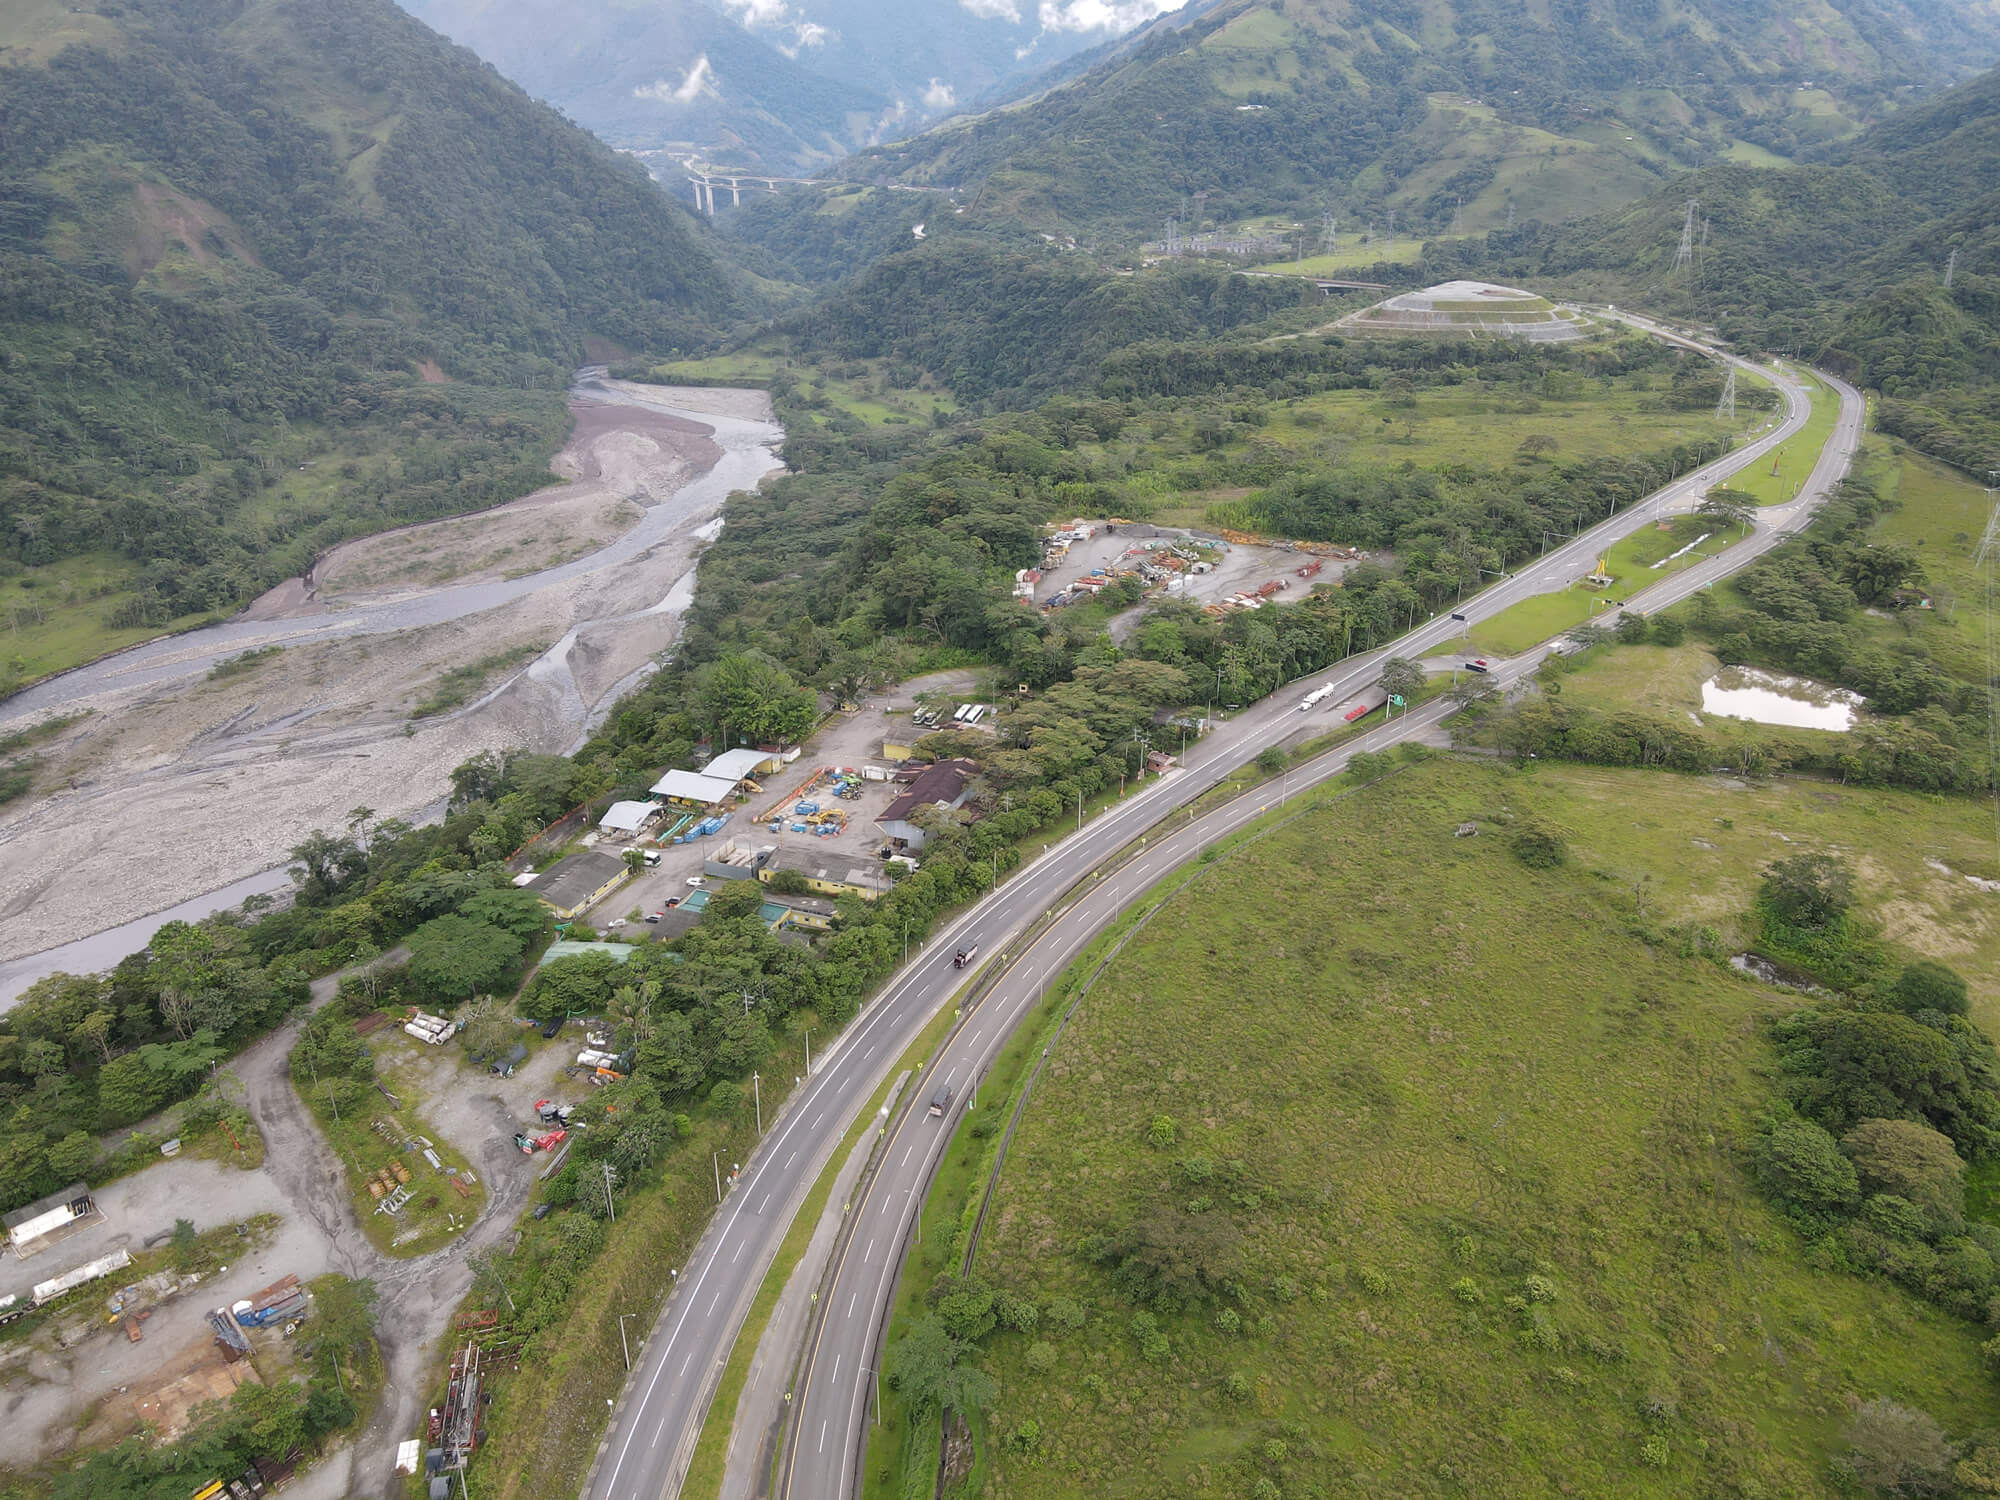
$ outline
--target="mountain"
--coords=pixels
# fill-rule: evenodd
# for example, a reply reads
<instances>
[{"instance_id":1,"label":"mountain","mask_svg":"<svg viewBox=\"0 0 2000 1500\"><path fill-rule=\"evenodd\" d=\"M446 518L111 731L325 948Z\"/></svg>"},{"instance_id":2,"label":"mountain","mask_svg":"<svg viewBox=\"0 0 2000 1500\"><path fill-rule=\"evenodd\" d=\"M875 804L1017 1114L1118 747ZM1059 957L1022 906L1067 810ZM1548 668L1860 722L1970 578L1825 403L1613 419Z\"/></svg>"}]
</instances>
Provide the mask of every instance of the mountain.
<instances>
[{"instance_id":1,"label":"mountain","mask_svg":"<svg viewBox=\"0 0 2000 1500\"><path fill-rule=\"evenodd\" d=\"M1178 25L1158 24L1078 78L1020 104L860 154L843 175L978 191L981 212L1011 214L1045 230L1135 239L1178 213L1221 225L1336 213L1342 226L1386 228L1390 212L1414 232L1474 231L1528 218L1556 221L1598 212L1641 195L1676 169L1722 158L1764 163L1843 138L1926 90L2000 57L2000 13L1989 0L1952 8L1910 0L1691 0L1672 6L1611 0L1434 0L1226 0Z\"/></svg>"},{"instance_id":2,"label":"mountain","mask_svg":"<svg viewBox=\"0 0 2000 1500\"><path fill-rule=\"evenodd\" d=\"M546 0L404 0L405 8L423 22L471 49L530 93L558 107L615 146L637 151L694 154L726 165L756 167L786 174L817 168L875 139L892 106L887 94L822 73L697 0L610 0L583 10L553 13Z\"/></svg>"},{"instance_id":3,"label":"mountain","mask_svg":"<svg viewBox=\"0 0 2000 1500\"><path fill-rule=\"evenodd\" d=\"M1882 393L1877 424L1980 476L2000 464L2000 69L1902 111L1851 140L1823 150L1817 163L1774 170L1728 165L1693 171L1616 212L1569 226L1527 226L1474 241L1426 247L1430 274L1480 274L1524 279L1582 296L1640 301L1651 310L1706 323L1750 346L1798 352ZM1676 264L1690 201L1701 226L1687 264Z\"/></svg>"},{"instance_id":4,"label":"mountain","mask_svg":"<svg viewBox=\"0 0 2000 1500\"><path fill-rule=\"evenodd\" d=\"M613 144L624 148L784 173L814 172L856 149L907 132L1100 43L1168 8L1164 0L975 0L670 0L613 0L580 10L537 0L403 0L410 13L471 49L537 97L552 103Z\"/></svg>"},{"instance_id":5,"label":"mountain","mask_svg":"<svg viewBox=\"0 0 2000 1500\"><path fill-rule=\"evenodd\" d=\"M631 164L383 0L133 0L95 11L30 0L0 12L0 544L0 604L12 610L11 680L71 663L131 632L238 604L341 536L495 502L532 487L562 429L560 393L587 350L696 345L735 314L739 293L699 225ZM321 473L276 487L278 473L331 454Z\"/></svg>"}]
</instances>

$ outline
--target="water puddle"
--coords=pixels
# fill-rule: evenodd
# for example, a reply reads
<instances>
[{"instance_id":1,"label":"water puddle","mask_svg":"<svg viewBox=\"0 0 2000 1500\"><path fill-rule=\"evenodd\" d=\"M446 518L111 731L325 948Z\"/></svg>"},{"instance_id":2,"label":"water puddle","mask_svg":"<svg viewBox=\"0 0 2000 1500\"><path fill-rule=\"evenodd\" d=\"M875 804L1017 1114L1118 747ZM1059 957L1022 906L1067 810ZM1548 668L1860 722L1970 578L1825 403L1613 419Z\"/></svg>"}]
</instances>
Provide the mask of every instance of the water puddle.
<instances>
[{"instance_id":1,"label":"water puddle","mask_svg":"<svg viewBox=\"0 0 2000 1500\"><path fill-rule=\"evenodd\" d=\"M1843 732L1851 729L1864 698L1848 690L1741 666L1725 668L1701 686L1703 709L1710 714L1782 726Z\"/></svg>"}]
</instances>

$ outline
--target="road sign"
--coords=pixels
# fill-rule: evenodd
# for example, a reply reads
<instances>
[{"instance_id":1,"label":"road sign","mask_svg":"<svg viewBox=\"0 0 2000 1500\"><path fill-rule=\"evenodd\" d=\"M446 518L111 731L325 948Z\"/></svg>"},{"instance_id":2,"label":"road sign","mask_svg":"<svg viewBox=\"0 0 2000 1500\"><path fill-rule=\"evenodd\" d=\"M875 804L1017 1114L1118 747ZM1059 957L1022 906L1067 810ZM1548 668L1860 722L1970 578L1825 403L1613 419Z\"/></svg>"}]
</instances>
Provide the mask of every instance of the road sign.
<instances>
[{"instance_id":1,"label":"road sign","mask_svg":"<svg viewBox=\"0 0 2000 1500\"><path fill-rule=\"evenodd\" d=\"M1405 700L1403 696L1397 695L1390 695L1389 702L1395 706L1405 706Z\"/></svg>"}]
</instances>

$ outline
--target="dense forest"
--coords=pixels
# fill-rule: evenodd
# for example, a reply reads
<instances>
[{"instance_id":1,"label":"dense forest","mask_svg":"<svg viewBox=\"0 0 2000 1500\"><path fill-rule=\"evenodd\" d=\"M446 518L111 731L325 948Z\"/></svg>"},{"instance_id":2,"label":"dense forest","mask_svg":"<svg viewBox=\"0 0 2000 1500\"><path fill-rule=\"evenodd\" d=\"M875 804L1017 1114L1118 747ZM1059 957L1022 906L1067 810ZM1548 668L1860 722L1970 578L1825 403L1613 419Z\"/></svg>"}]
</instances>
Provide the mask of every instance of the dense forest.
<instances>
[{"instance_id":1,"label":"dense forest","mask_svg":"<svg viewBox=\"0 0 2000 1500\"><path fill-rule=\"evenodd\" d=\"M995 112L958 127L859 154L841 171L863 183L886 171L905 182L951 186L1047 230L1149 236L1197 190L1217 223L1260 214L1315 215L1333 200L1351 217L1397 207L1415 228L1444 230L1461 204L1478 204L1475 228L1500 223L1517 194L1524 213L1552 220L1631 196L1672 168L1709 161L1738 141L1790 157L1885 111L1901 87L1941 82L2000 56L2000 31L1987 15L1917 6L1834 5L1803 14L1771 2L1669 12L1642 7L1577 5L1542 14L1478 0L1427 8L1386 0L1355 6L1239 0L1210 9L1177 30L1158 28L1028 109ZM1480 106L1447 131L1438 127L1439 97L1450 93ZM1560 170L1544 181L1528 158L1545 148ZM1564 174L1591 179L1600 195L1559 180ZM1620 152L1619 136L1645 147Z\"/></svg>"},{"instance_id":2,"label":"dense forest","mask_svg":"<svg viewBox=\"0 0 2000 1500\"><path fill-rule=\"evenodd\" d=\"M53 56L0 67L0 568L15 571L85 552L117 554L146 570L104 623L146 624L237 604L342 536L490 504L533 488L561 431L560 393L591 339L663 350L705 341L735 313L740 289L699 230L643 173L384 1L140 0ZM297 496L277 471L323 455L332 474Z\"/></svg>"}]
</instances>

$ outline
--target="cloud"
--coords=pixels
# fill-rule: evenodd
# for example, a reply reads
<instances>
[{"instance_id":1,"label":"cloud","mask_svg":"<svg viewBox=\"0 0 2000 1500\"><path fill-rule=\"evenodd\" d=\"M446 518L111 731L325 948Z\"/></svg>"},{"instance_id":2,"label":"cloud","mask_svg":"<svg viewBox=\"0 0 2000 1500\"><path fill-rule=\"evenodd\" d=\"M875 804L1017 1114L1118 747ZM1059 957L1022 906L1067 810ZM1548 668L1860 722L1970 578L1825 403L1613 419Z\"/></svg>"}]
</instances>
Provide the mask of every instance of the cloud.
<instances>
[{"instance_id":1,"label":"cloud","mask_svg":"<svg viewBox=\"0 0 2000 1500\"><path fill-rule=\"evenodd\" d=\"M741 24L750 28L774 26L783 22L788 16L789 7L786 0L721 0L725 11Z\"/></svg>"},{"instance_id":2,"label":"cloud","mask_svg":"<svg viewBox=\"0 0 2000 1500\"><path fill-rule=\"evenodd\" d=\"M714 73L706 54L701 54L679 85L665 79L633 90L634 97L665 103L689 104L704 94L715 96L718 92L714 83Z\"/></svg>"},{"instance_id":3,"label":"cloud","mask_svg":"<svg viewBox=\"0 0 2000 1500\"><path fill-rule=\"evenodd\" d=\"M922 96L921 102L927 110L939 111L951 108L956 102L955 92L949 84L937 78L932 78Z\"/></svg>"},{"instance_id":4,"label":"cloud","mask_svg":"<svg viewBox=\"0 0 2000 1500\"><path fill-rule=\"evenodd\" d=\"M1123 33L1177 7L1181 0L1039 0L1039 22L1046 32L1096 32Z\"/></svg>"},{"instance_id":5,"label":"cloud","mask_svg":"<svg viewBox=\"0 0 2000 1500\"><path fill-rule=\"evenodd\" d=\"M798 24L795 35L796 45L801 48L818 47L834 37L834 33L827 27L815 22L806 21Z\"/></svg>"},{"instance_id":6,"label":"cloud","mask_svg":"<svg viewBox=\"0 0 2000 1500\"><path fill-rule=\"evenodd\" d=\"M972 15L981 19L1003 20L1016 25L1022 18L1016 0L960 0L961 6Z\"/></svg>"}]
</instances>

